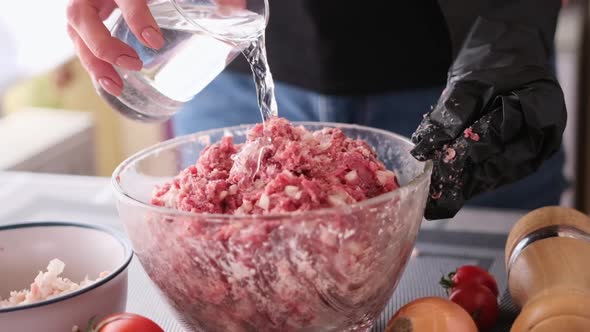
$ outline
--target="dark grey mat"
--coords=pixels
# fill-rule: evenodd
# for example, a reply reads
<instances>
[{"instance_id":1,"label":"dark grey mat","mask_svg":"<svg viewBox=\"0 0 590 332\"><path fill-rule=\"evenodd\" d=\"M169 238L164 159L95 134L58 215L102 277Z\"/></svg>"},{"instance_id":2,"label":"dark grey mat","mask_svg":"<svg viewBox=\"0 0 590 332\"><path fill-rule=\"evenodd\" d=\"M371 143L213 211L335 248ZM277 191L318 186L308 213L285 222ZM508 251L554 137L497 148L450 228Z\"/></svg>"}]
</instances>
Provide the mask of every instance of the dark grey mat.
<instances>
[{"instance_id":1,"label":"dark grey mat","mask_svg":"<svg viewBox=\"0 0 590 332\"><path fill-rule=\"evenodd\" d=\"M492 332L509 332L511 326L518 313L517 309L511 301L507 288L506 272L504 266L504 247L506 239L506 235L483 234L456 232L447 232L422 230L417 242L418 256L410 261L394 295L380 318L376 322L372 332L382 332L390 318L401 306L417 298L429 296L445 296L445 292L438 284L441 275L454 269L464 264L476 264L489 270L497 280L502 296L500 300L501 310L499 322Z\"/></svg>"}]
</instances>

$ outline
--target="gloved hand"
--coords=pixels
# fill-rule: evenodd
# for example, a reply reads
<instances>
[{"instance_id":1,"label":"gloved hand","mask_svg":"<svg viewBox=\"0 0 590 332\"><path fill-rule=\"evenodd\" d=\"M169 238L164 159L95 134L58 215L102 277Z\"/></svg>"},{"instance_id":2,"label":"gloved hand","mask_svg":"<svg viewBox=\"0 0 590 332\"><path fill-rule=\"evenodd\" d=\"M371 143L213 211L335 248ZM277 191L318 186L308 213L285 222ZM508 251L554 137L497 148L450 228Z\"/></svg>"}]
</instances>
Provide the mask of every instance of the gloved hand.
<instances>
[{"instance_id":1,"label":"gloved hand","mask_svg":"<svg viewBox=\"0 0 590 332\"><path fill-rule=\"evenodd\" d=\"M479 194L516 181L536 171L540 165L560 148L567 116L563 93L557 80L551 72L546 49L538 29L507 22L478 18L450 70L447 85L435 107L424 119L412 136L412 140L416 145L411 154L420 161L432 160L434 165L428 202L425 214L426 219L440 219L453 217L469 199Z\"/></svg>"}]
</instances>

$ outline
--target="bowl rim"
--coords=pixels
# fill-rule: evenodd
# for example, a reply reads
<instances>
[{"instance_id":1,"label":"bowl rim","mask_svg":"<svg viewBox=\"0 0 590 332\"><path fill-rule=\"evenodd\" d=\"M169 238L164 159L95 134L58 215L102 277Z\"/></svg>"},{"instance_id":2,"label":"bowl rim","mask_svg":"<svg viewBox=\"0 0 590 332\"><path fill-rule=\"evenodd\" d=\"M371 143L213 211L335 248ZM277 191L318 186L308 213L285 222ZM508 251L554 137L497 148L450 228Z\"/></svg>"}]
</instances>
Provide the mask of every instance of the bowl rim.
<instances>
[{"instance_id":1,"label":"bowl rim","mask_svg":"<svg viewBox=\"0 0 590 332\"><path fill-rule=\"evenodd\" d=\"M18 311L23 311L29 309L45 306L64 301L86 293L103 285L112 280L126 270L132 260L134 253L130 243L122 234L112 228L100 225L73 222L53 221L44 221L40 222L29 222L0 225L0 232L10 230L25 228L48 227L70 227L83 228L103 232L111 236L123 246L125 252L125 256L122 263L113 271L108 275L102 279L79 289L73 292L68 293L49 299L24 305L20 305L4 308L0 308L0 314Z\"/></svg>"},{"instance_id":2,"label":"bowl rim","mask_svg":"<svg viewBox=\"0 0 590 332\"><path fill-rule=\"evenodd\" d=\"M402 195L402 193L411 190L430 178L433 168L433 161L416 161L424 163L424 168L421 173L405 185L395 190L354 204L342 206L316 209L307 211L283 213L273 213L258 215L239 215L208 213L196 213L148 204L129 195L121 186L118 179L122 172L135 162L144 158L154 152L185 142L195 141L197 137L229 131L247 130L261 123L251 123L206 130L176 137L161 142L140 150L127 158L116 167L111 176L111 186L118 200L165 215L171 215L190 218L207 219L202 221L213 223L221 223L230 221L235 222L255 220L261 220L270 221L296 217L314 217L345 212L350 213L357 211L365 207L381 203ZM334 128L357 129L387 136L406 143L411 147L415 146L408 137L386 130L362 125L333 122L311 121L290 121L291 124L298 126L321 126Z\"/></svg>"}]
</instances>

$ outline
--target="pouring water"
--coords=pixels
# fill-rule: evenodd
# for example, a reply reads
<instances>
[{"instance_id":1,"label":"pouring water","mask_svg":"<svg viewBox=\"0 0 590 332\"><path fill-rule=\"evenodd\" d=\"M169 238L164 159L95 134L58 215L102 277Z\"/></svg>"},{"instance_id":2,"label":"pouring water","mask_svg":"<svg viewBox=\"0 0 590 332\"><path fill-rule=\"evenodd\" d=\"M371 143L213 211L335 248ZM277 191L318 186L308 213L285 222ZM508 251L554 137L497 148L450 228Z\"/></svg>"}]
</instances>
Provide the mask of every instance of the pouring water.
<instances>
[{"instance_id":1,"label":"pouring water","mask_svg":"<svg viewBox=\"0 0 590 332\"><path fill-rule=\"evenodd\" d=\"M112 108L126 116L137 120L148 121L166 121L203 89L218 75L241 53L246 57L252 68L254 80L257 87L257 94L263 120L277 113L273 82L266 57L264 34L267 22L267 0L251 1L261 3L264 7L259 13L248 9L257 7L249 4L247 9L236 9L227 12L205 0L184 1L176 0L157 0L148 2L151 12L162 31L166 44L160 50L154 50L144 46L133 34L124 20L120 18L115 24L111 34L134 48L143 62L143 68L139 71L129 71L115 66L124 83L123 93L117 97L110 94L97 85L97 91L109 104Z\"/></svg>"}]
</instances>

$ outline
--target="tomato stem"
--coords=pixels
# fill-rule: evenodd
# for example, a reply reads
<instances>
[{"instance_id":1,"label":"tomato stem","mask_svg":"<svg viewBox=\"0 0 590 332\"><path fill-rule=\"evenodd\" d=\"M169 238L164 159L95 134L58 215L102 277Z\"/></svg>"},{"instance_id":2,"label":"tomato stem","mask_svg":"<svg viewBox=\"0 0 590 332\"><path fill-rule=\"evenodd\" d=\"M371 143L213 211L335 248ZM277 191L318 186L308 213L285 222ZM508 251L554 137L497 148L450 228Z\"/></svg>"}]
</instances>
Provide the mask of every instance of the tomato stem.
<instances>
[{"instance_id":1,"label":"tomato stem","mask_svg":"<svg viewBox=\"0 0 590 332\"><path fill-rule=\"evenodd\" d=\"M477 320L479 317L481 313L481 309L478 309L474 311L471 313L471 317L475 320L473 321L477 321Z\"/></svg>"},{"instance_id":2,"label":"tomato stem","mask_svg":"<svg viewBox=\"0 0 590 332\"><path fill-rule=\"evenodd\" d=\"M443 275L438 283L445 289L447 296L450 294L450 290L455 286L455 284L452 280L452 279L455 274L455 272L451 272L446 276Z\"/></svg>"},{"instance_id":3,"label":"tomato stem","mask_svg":"<svg viewBox=\"0 0 590 332\"><path fill-rule=\"evenodd\" d=\"M87 332L96 332L99 330L95 330L95 324L96 316L93 316L89 321L87 329Z\"/></svg>"}]
</instances>

